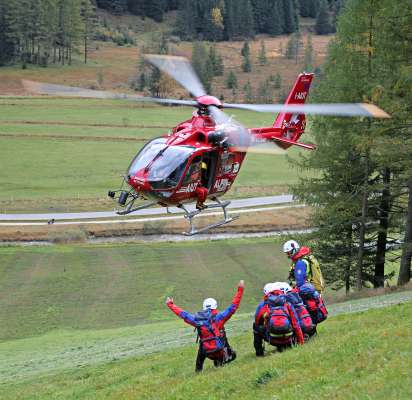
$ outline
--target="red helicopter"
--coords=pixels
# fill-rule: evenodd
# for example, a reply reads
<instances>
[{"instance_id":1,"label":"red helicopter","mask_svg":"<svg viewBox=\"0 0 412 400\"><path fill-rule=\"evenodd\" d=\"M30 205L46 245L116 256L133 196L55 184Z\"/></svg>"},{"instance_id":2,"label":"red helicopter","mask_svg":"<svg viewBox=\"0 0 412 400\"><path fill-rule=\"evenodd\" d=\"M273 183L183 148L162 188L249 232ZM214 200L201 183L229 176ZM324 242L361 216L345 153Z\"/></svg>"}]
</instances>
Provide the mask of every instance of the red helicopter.
<instances>
[{"instance_id":1,"label":"red helicopter","mask_svg":"<svg viewBox=\"0 0 412 400\"><path fill-rule=\"evenodd\" d=\"M232 187L248 151L268 152L265 147L262 151L259 145L271 143L274 149L284 150L293 145L308 149L314 149L315 145L298 142L305 129L305 114L312 114L342 116L361 116L381 118L389 117L385 112L370 104L305 104L313 77L313 73L303 73L299 74L284 104L241 104L223 103L217 98L207 94L188 60L181 57L157 55L145 55L146 60L172 77L194 96L196 100L180 100L145 97L25 81L26 88L37 93L81 97L106 98L116 98L176 105L189 105L197 108L192 117L173 128L172 133L149 141L138 153L128 167L120 190L108 191L108 196L116 200L123 209L117 214L124 215L156 204L165 207L176 206L182 209L190 224L190 230L184 235L193 235L228 223L237 218L229 216L226 209L230 202L218 199ZM247 129L222 111L222 108L246 109L261 112L279 112L272 126ZM222 209L224 218L220 221L198 229L194 226L193 218L204 210L217 207ZM196 210L189 211L186 204L196 202ZM135 200L143 200L144 204L134 207ZM204 204L207 199L212 200L211 204Z\"/></svg>"}]
</instances>

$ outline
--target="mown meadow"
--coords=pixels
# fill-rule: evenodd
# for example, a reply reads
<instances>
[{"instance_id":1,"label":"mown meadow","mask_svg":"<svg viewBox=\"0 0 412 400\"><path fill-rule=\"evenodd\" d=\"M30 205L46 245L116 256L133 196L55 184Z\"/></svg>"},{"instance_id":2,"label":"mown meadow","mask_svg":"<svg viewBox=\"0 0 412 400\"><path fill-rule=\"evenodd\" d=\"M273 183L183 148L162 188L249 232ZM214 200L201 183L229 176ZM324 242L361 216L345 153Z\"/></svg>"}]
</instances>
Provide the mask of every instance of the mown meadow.
<instances>
[{"instance_id":1,"label":"mown meadow","mask_svg":"<svg viewBox=\"0 0 412 400\"><path fill-rule=\"evenodd\" d=\"M168 133L173 126L191 116L192 108L139 105L122 101L102 101L83 99L63 99L2 97L0 101L0 157L2 161L2 173L0 177L0 211L63 210L106 208L111 205L109 201L102 203L109 189L117 188L121 182L121 176L134 156L147 140ZM296 182L299 174L287 163L285 155L261 155L251 154L247 157L230 197L277 194L287 191L287 185ZM236 117L248 127L269 125L273 123L274 115L240 111L236 111Z\"/></svg>"},{"instance_id":2,"label":"mown meadow","mask_svg":"<svg viewBox=\"0 0 412 400\"><path fill-rule=\"evenodd\" d=\"M295 399L299 397L310 399L409 399L412 395L410 368L411 351L410 341L412 302L383 308L331 317L320 326L318 337L301 347L282 353L267 349L265 358L255 358L250 327L251 314L243 315L227 324L233 327L229 331L230 341L238 355L237 361L216 370L208 360L202 374L194 373L195 346L193 329L182 327L182 321L143 326L139 329L125 328L121 329L80 332L55 331L42 337L0 343L0 349L6 357L0 365L1 382L0 393L2 399L231 399ZM31 358L23 360L26 353Z\"/></svg>"},{"instance_id":3,"label":"mown meadow","mask_svg":"<svg viewBox=\"0 0 412 400\"><path fill-rule=\"evenodd\" d=\"M104 245L0 246L0 382L0 399L7 399L159 399L187 399L197 397L206 399L237 398L295 398L298 392L307 398L329 398L332 392L339 398L409 398L406 369L410 364L411 292L407 291L328 305L332 316L320 327L320 335L313 343L283 354L270 353L263 359L255 359L252 343L251 326L253 312L262 294L262 288L266 281L283 280L288 272L287 260L281 252L281 239L263 238L180 243L143 243ZM222 308L229 303L240 279L245 279L246 289L239 311L226 326L230 340L240 357L234 363L216 371L209 362L202 376L194 374L195 333L167 309L163 301L171 294L178 305L192 312L198 311L204 297L215 296ZM390 308L352 314L359 311L405 302ZM337 297L329 291L326 295L327 300Z\"/></svg>"}]
</instances>

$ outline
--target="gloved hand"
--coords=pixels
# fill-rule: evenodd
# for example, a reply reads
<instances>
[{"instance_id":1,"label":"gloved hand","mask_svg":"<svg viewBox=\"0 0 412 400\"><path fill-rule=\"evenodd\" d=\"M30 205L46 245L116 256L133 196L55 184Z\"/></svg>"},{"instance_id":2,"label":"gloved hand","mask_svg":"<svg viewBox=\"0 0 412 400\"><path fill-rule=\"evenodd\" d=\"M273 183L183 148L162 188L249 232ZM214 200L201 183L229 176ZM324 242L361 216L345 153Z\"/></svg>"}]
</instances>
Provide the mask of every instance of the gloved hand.
<instances>
[{"instance_id":1,"label":"gloved hand","mask_svg":"<svg viewBox=\"0 0 412 400\"><path fill-rule=\"evenodd\" d=\"M245 288L244 287L244 280L240 280L238 286L239 287Z\"/></svg>"},{"instance_id":2,"label":"gloved hand","mask_svg":"<svg viewBox=\"0 0 412 400\"><path fill-rule=\"evenodd\" d=\"M167 297L166 302L165 301L166 305L173 304L173 302L174 302L172 297Z\"/></svg>"}]
</instances>

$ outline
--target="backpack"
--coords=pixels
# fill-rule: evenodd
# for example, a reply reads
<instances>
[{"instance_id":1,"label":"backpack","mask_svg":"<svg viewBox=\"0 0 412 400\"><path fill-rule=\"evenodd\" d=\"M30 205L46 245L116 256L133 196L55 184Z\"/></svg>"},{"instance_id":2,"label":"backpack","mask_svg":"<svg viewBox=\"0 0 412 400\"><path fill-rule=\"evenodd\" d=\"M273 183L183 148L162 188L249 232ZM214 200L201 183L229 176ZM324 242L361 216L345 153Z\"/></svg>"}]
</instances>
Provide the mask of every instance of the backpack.
<instances>
[{"instance_id":1,"label":"backpack","mask_svg":"<svg viewBox=\"0 0 412 400\"><path fill-rule=\"evenodd\" d=\"M267 302L269 309L269 314L267 324L267 333L269 337L281 337L293 335L293 331L289 313L286 306L286 299L285 295L270 295L267 300Z\"/></svg>"},{"instance_id":2,"label":"backpack","mask_svg":"<svg viewBox=\"0 0 412 400\"><path fill-rule=\"evenodd\" d=\"M320 265L317 259L311 254L304 256L301 258L309 263L309 264L311 276L311 280L316 290L320 293L325 290L325 285L323 276L320 267Z\"/></svg>"},{"instance_id":3,"label":"backpack","mask_svg":"<svg viewBox=\"0 0 412 400\"><path fill-rule=\"evenodd\" d=\"M324 321L327 317L328 313L325 305L321 296L316 290L312 284L306 283L299 288L299 293L305 304L313 321L313 323L317 324Z\"/></svg>"},{"instance_id":4,"label":"backpack","mask_svg":"<svg viewBox=\"0 0 412 400\"><path fill-rule=\"evenodd\" d=\"M196 328L198 333L198 338L203 349L208 358L213 358L211 359L219 358L224 355L225 342L224 338L221 333L214 319L214 315L212 314L210 310L206 310L197 312L194 317L197 324Z\"/></svg>"},{"instance_id":5,"label":"backpack","mask_svg":"<svg viewBox=\"0 0 412 400\"><path fill-rule=\"evenodd\" d=\"M295 310L298 317L299 323L303 333L311 333L315 325L312 320L312 319L301 298L298 293L294 292L289 292L286 296L287 301L292 304Z\"/></svg>"}]
</instances>

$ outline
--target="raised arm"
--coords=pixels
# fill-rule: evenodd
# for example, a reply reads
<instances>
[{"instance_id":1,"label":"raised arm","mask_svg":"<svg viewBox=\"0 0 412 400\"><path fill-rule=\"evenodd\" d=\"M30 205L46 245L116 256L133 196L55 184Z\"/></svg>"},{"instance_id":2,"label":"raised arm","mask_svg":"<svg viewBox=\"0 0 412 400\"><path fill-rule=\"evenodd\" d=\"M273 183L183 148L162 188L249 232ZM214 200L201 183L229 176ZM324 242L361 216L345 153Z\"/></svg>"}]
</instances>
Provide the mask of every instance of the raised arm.
<instances>
[{"instance_id":1,"label":"raised arm","mask_svg":"<svg viewBox=\"0 0 412 400\"><path fill-rule=\"evenodd\" d=\"M167 307L179 317L183 319L186 323L195 327L197 327L197 324L193 315L182 309L174 304L173 298L169 297L166 299L166 303Z\"/></svg>"},{"instance_id":2,"label":"raised arm","mask_svg":"<svg viewBox=\"0 0 412 400\"><path fill-rule=\"evenodd\" d=\"M241 299L243 295L244 289L244 282L245 281L241 280L238 285L237 292L234 297L231 304L223 311L217 314L215 320L220 322L223 324L228 320L229 320L239 307Z\"/></svg>"}]
</instances>

